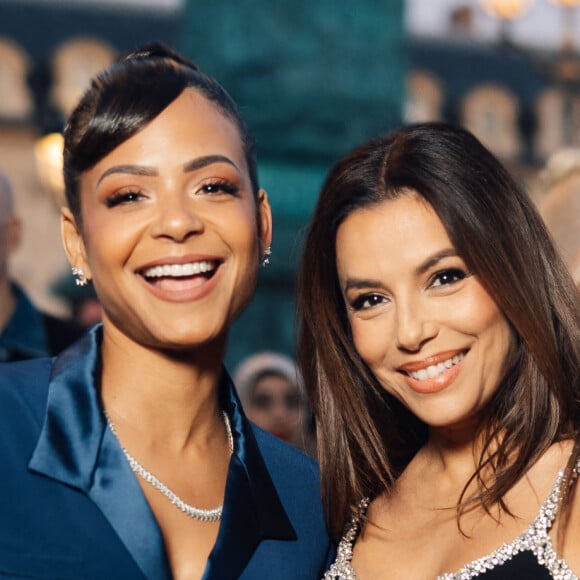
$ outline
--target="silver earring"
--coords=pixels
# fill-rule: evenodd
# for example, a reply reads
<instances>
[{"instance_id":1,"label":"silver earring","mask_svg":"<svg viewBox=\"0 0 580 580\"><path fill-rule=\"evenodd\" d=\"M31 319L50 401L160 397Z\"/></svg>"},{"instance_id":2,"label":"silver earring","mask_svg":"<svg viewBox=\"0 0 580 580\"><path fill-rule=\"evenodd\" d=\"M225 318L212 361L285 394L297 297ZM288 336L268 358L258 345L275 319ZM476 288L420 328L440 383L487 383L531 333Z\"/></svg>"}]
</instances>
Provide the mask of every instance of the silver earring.
<instances>
[{"instance_id":1,"label":"silver earring","mask_svg":"<svg viewBox=\"0 0 580 580\"><path fill-rule=\"evenodd\" d=\"M77 286L85 286L88 284L88 280L85 274L83 269L78 267L72 267L72 273L75 278L75 282Z\"/></svg>"},{"instance_id":2,"label":"silver earring","mask_svg":"<svg viewBox=\"0 0 580 580\"><path fill-rule=\"evenodd\" d=\"M266 267L270 262L269 257L272 253L271 246L269 245L265 250L260 263L261 267Z\"/></svg>"}]
</instances>

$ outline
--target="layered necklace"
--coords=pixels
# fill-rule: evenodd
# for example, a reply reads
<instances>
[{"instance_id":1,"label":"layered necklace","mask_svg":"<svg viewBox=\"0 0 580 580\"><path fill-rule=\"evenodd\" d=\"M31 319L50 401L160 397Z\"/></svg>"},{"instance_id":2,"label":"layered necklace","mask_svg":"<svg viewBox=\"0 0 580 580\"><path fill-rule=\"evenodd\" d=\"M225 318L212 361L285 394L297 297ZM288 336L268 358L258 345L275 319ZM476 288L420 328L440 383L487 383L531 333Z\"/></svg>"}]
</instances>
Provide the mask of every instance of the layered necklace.
<instances>
[{"instance_id":1,"label":"layered necklace","mask_svg":"<svg viewBox=\"0 0 580 580\"><path fill-rule=\"evenodd\" d=\"M212 509L203 509L192 506L184 501L174 492L149 471L142 466L127 450L120 442L114 425L108 414L105 411L105 415L110 430L117 439L125 456L126 457L133 472L164 495L172 504L188 516L196 520L204 522L215 522L220 520L222 515L223 505L217 507ZM230 454L233 453L234 447L233 437L229 418L226 412L222 411L223 418L226 429L229 444Z\"/></svg>"}]
</instances>

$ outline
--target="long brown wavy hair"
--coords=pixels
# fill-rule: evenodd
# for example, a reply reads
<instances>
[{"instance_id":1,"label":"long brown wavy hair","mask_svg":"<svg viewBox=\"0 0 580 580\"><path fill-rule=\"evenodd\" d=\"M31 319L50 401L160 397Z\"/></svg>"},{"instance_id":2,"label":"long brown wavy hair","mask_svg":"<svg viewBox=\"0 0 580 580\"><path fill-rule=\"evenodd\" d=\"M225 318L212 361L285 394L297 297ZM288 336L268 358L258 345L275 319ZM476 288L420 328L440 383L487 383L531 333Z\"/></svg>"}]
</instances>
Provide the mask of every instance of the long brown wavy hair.
<instances>
[{"instance_id":1,"label":"long brown wavy hair","mask_svg":"<svg viewBox=\"0 0 580 580\"><path fill-rule=\"evenodd\" d=\"M578 434L580 430L580 319L578 291L532 202L497 159L469 131L446 124L426 123L405 127L364 144L336 163L327 177L308 228L299 274L299 333L298 356L307 390L317 421L318 451L322 474L322 491L330 533L337 539L361 498L375 496L389 489L428 436L428 428L382 388L355 350L337 274L335 244L338 227L353 211L393 199L411 189L424 198L439 216L456 250L491 295L514 331L516 346L508 358L502 381L486 408L481 433L484 445L471 481L478 483L478 493L458 505L458 519L466 506L478 504L489 510L495 503L507 510L501 498L554 442L571 438L577 441L567 467L568 477L579 455ZM492 469L492 481L482 475Z\"/></svg>"}]
</instances>

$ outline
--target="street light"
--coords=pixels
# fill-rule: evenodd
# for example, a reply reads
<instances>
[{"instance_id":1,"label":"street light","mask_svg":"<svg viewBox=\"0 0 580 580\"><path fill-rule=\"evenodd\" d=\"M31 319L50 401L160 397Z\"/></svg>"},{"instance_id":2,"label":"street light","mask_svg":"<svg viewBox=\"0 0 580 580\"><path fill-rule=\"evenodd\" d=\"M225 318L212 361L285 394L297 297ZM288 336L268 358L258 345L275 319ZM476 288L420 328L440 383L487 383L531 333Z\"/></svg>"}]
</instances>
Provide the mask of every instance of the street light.
<instances>
[{"instance_id":1,"label":"street light","mask_svg":"<svg viewBox=\"0 0 580 580\"><path fill-rule=\"evenodd\" d=\"M500 35L501 41L505 44L511 44L510 37L510 28L512 22L523 15L529 8L533 0L480 0L482 8L491 16L500 20Z\"/></svg>"},{"instance_id":2,"label":"street light","mask_svg":"<svg viewBox=\"0 0 580 580\"><path fill-rule=\"evenodd\" d=\"M62 171L63 161L63 137L61 133L50 133L37 139L34 145L34 153L37 169L41 183L45 191L50 192L59 207L66 205L64 190L64 180Z\"/></svg>"},{"instance_id":3,"label":"street light","mask_svg":"<svg viewBox=\"0 0 580 580\"><path fill-rule=\"evenodd\" d=\"M488 14L503 20L512 20L521 17L533 2L530 0L481 0L481 5Z\"/></svg>"}]
</instances>

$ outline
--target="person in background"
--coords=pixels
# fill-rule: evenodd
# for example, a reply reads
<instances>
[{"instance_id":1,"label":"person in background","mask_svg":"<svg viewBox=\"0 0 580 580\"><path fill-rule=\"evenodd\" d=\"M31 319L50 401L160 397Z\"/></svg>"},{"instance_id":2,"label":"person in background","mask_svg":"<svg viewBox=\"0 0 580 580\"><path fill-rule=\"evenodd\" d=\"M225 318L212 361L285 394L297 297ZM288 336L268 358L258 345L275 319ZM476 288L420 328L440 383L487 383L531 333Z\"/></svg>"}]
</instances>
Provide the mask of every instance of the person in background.
<instances>
[{"instance_id":1,"label":"person in background","mask_svg":"<svg viewBox=\"0 0 580 580\"><path fill-rule=\"evenodd\" d=\"M299 293L300 338L299 359L317 422L323 497L332 536L340 540L337 557L324 579L394 580L543 579L576 580L580 570L580 294L531 200L501 164L469 131L447 124L427 123L404 127L359 146L338 162L327 176L308 229L300 270Z\"/></svg>"},{"instance_id":2,"label":"person in background","mask_svg":"<svg viewBox=\"0 0 580 580\"><path fill-rule=\"evenodd\" d=\"M249 357L240 363L233 373L234 382L248 418L259 426L282 440L304 449L305 445L305 428L307 423L308 407L296 363L288 356L275 352L260 352Z\"/></svg>"},{"instance_id":3,"label":"person in background","mask_svg":"<svg viewBox=\"0 0 580 580\"><path fill-rule=\"evenodd\" d=\"M541 197L538 203L540 213L572 274L577 286L580 288L580 148L565 148L554 153L548 160L541 176L542 192Z\"/></svg>"},{"instance_id":4,"label":"person in background","mask_svg":"<svg viewBox=\"0 0 580 580\"><path fill-rule=\"evenodd\" d=\"M92 283L102 306L102 321L56 358L0 365L0 466L0 575L12 578L71 578L87 580L267 580L294 580L320 577L331 554L319 492L319 470L313 459L249 423L223 362L230 326L251 299L272 239L272 216L266 192L259 187L254 143L237 105L221 85L180 54L160 44L150 44L132 51L95 77L65 125L64 171L67 203L60 216L64 248L75 277L82 283Z\"/></svg>"},{"instance_id":5,"label":"person in background","mask_svg":"<svg viewBox=\"0 0 580 580\"><path fill-rule=\"evenodd\" d=\"M51 356L59 353L77 339L83 333L83 328L72 321L59 318L39 310L33 303L22 288L11 278L9 265L10 257L17 247L20 240L21 223L15 214L13 190L7 177L0 173L0 362L15 361L38 357Z\"/></svg>"}]
</instances>

